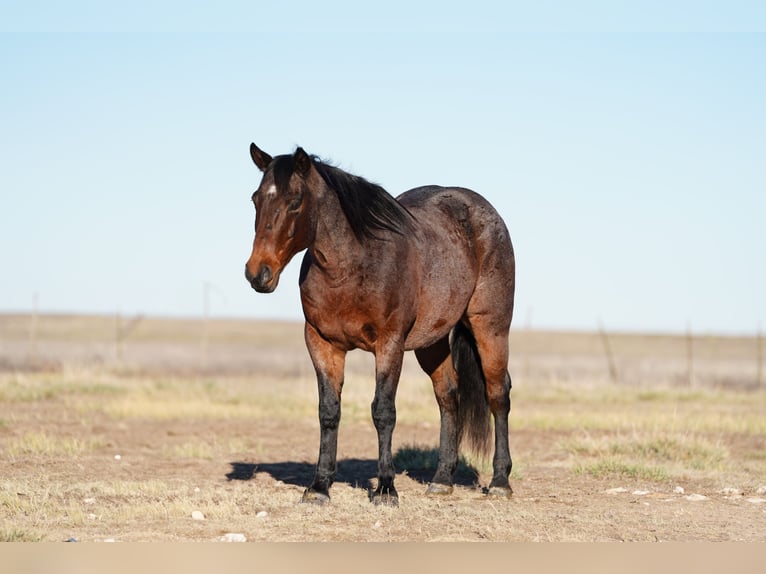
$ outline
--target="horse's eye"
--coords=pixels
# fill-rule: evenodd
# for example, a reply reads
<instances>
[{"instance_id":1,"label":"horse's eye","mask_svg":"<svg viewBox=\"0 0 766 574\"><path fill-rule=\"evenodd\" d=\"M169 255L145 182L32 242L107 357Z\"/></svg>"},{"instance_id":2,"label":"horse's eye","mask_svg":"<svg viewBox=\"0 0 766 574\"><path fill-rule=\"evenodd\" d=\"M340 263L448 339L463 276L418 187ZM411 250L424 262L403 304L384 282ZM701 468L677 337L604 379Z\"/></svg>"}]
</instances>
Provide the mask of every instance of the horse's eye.
<instances>
[{"instance_id":1,"label":"horse's eye","mask_svg":"<svg viewBox=\"0 0 766 574\"><path fill-rule=\"evenodd\" d=\"M288 206L288 211L296 211L300 206L302 202L303 195L301 194L298 196L293 200L292 200Z\"/></svg>"}]
</instances>

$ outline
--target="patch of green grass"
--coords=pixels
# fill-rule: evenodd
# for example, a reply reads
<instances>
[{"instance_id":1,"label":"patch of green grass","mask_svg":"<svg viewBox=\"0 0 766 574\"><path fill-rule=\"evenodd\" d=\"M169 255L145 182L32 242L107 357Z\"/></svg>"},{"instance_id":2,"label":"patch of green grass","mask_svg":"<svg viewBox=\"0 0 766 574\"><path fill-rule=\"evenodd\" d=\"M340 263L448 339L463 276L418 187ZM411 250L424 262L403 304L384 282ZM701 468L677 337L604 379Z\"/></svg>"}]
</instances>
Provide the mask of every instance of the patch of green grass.
<instances>
[{"instance_id":1,"label":"patch of green grass","mask_svg":"<svg viewBox=\"0 0 766 574\"><path fill-rule=\"evenodd\" d=\"M616 458L606 458L590 464L577 464L574 468L575 474L580 475L586 474L600 479L615 478L624 478L657 482L662 482L667 480L671 477L664 468L637 463L629 463Z\"/></svg>"},{"instance_id":2,"label":"patch of green grass","mask_svg":"<svg viewBox=\"0 0 766 574\"><path fill-rule=\"evenodd\" d=\"M562 444L565 450L577 456L594 457L620 456L633 459L663 463L675 463L681 466L702 470L714 470L719 468L729 455L723 446L693 435L658 435L635 433L631 436L611 435L605 437L595 438L588 436L568 441Z\"/></svg>"},{"instance_id":3,"label":"patch of green grass","mask_svg":"<svg viewBox=\"0 0 766 574\"><path fill-rule=\"evenodd\" d=\"M579 461L574 468L575 473L601 477L613 475L651 480L662 480L672 475L684 475L694 471L717 472L728 469L730 462L729 453L722 445L696 435L677 434L667 431L659 435L655 433L636 432L626 437L619 433L596 437L587 434L576 439L571 439L562 443L562 448L576 457Z\"/></svg>"},{"instance_id":4,"label":"patch of green grass","mask_svg":"<svg viewBox=\"0 0 766 574\"><path fill-rule=\"evenodd\" d=\"M626 454L634 454L640 457L655 460L679 463L697 470L715 470L719 468L727 457L727 453L723 447L715 445L701 439L693 439L681 440L671 437L661 437L642 442L628 443Z\"/></svg>"}]
</instances>

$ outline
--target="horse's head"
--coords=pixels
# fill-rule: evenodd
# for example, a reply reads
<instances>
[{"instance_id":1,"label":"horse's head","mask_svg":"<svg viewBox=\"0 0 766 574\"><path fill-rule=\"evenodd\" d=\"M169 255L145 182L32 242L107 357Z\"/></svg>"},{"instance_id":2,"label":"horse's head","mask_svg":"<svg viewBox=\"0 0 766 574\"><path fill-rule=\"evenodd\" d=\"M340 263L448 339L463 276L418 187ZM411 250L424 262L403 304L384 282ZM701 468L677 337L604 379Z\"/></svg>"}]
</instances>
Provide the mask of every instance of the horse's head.
<instances>
[{"instance_id":1,"label":"horse's head","mask_svg":"<svg viewBox=\"0 0 766 574\"><path fill-rule=\"evenodd\" d=\"M259 186L252 196L256 211L255 236L252 253L245 266L245 276L255 290L264 293L270 293L276 289L281 272L295 254L310 246L313 224L310 216L308 186L313 160L300 146L293 155L284 155L273 158L251 143L250 151L253 161L264 174Z\"/></svg>"}]
</instances>

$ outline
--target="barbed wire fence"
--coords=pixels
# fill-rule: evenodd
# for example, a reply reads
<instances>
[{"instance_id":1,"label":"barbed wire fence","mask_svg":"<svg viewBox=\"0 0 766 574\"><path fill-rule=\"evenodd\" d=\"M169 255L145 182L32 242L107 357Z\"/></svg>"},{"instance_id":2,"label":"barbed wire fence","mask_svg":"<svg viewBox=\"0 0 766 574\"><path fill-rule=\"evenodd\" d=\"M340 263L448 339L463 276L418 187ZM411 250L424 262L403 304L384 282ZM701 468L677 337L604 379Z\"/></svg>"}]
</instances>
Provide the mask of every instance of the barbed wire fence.
<instances>
[{"instance_id":1,"label":"barbed wire fence","mask_svg":"<svg viewBox=\"0 0 766 574\"><path fill-rule=\"evenodd\" d=\"M595 333L581 332L569 340L532 324L532 309L528 308L516 333L522 348L511 348L511 359L517 361L512 373L520 375L520 379L534 382L603 381L612 384L669 384L692 388L700 386L731 385L746 389L764 389L764 336L762 322L757 322L750 334L719 335L695 331L691 319L685 322L683 330L674 334L629 333L610 329L601 317L596 318ZM174 334L172 325L155 332L154 319L141 313L126 315L117 310L110 321L108 314L102 318L101 335L86 334L87 342L74 332L70 338L63 329L61 315L46 314L40 304L40 293L32 293L30 311L17 316L16 335L3 346L5 350L0 358L7 368L45 368L72 363L92 364L131 370L154 368L161 363L185 372L190 369L200 373L218 370L221 362L211 352L232 353L232 370L252 359L238 356L243 352L236 344L236 338L221 339L212 306L227 302L226 294L213 282L205 281L201 284L202 298L197 334L188 330L189 322L178 325L178 334ZM153 340L167 354L157 359ZM137 334L136 350L128 352L129 341ZM73 328L80 329L80 323L74 321ZM223 346L233 343L232 349Z\"/></svg>"}]
</instances>

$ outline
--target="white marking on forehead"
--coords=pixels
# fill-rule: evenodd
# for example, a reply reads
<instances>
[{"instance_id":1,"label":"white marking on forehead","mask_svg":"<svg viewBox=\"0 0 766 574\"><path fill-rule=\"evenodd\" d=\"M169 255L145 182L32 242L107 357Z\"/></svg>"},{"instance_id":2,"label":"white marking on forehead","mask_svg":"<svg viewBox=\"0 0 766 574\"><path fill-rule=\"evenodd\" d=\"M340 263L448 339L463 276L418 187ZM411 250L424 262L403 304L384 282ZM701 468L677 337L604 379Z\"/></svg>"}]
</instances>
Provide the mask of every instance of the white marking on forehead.
<instances>
[{"instance_id":1,"label":"white marking on forehead","mask_svg":"<svg viewBox=\"0 0 766 574\"><path fill-rule=\"evenodd\" d=\"M265 192L266 195L276 195L277 191L276 187L273 183Z\"/></svg>"}]
</instances>

